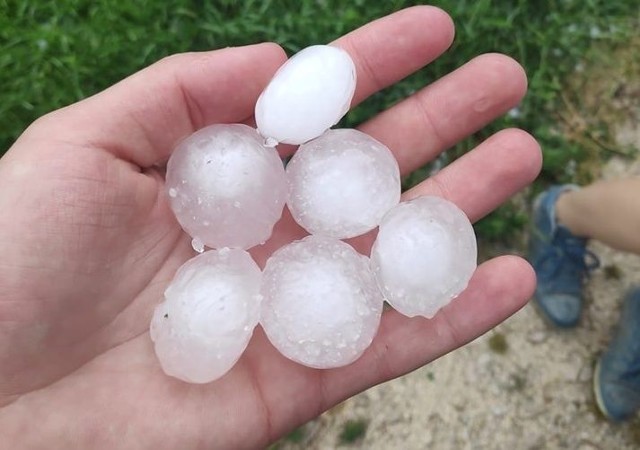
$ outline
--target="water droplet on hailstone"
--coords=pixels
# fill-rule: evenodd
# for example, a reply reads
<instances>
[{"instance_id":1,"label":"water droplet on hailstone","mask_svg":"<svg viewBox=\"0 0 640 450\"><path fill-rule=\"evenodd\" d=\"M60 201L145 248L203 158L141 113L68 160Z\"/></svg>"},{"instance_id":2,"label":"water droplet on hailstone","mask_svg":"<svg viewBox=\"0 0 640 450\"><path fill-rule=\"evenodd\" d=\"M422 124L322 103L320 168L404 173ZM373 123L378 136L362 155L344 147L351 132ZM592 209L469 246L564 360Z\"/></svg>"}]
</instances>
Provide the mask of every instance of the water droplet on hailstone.
<instances>
[{"instance_id":1,"label":"water droplet on hailstone","mask_svg":"<svg viewBox=\"0 0 640 450\"><path fill-rule=\"evenodd\" d=\"M347 52L335 46L323 45L316 45L304 49L293 56L279 69L258 99L255 110L255 117L258 129L264 137L274 141L291 144L302 144L320 135L340 120L348 110L356 87L356 72L355 65Z\"/></svg>"},{"instance_id":2,"label":"water droplet on hailstone","mask_svg":"<svg viewBox=\"0 0 640 450\"><path fill-rule=\"evenodd\" d=\"M454 204L439 197L425 196L401 203L390 211L383 219L371 253L371 264L378 283L388 302L401 313L410 317L419 315L430 318L465 289L477 266L477 245L473 228L466 215Z\"/></svg>"},{"instance_id":3,"label":"water droplet on hailstone","mask_svg":"<svg viewBox=\"0 0 640 450\"><path fill-rule=\"evenodd\" d=\"M219 251L211 250L194 257L179 268L173 280L165 292L165 300L156 307L151 323L150 334L155 346L155 351L165 373L169 375L191 383L207 383L222 376L231 369L246 348L259 318L261 297L259 293L261 278L260 269L247 252L237 249L226 249Z\"/></svg>"},{"instance_id":4,"label":"water droplet on hailstone","mask_svg":"<svg viewBox=\"0 0 640 450\"><path fill-rule=\"evenodd\" d=\"M397 162L389 149L378 141L359 131L351 129L337 129L328 131L321 136L299 147L286 169L289 192L287 203L294 219L309 232L343 239L361 235L376 227L388 211L399 202L401 193L400 173Z\"/></svg>"},{"instance_id":5,"label":"water droplet on hailstone","mask_svg":"<svg viewBox=\"0 0 640 450\"><path fill-rule=\"evenodd\" d=\"M253 128L239 124L218 124L201 129L187 138L178 145L168 162L166 180L171 207L184 230L210 248L234 247L247 249L267 240L270 236L274 225L281 216L286 197L286 183L283 164L274 148L268 148L263 145L263 139Z\"/></svg>"},{"instance_id":6,"label":"water droplet on hailstone","mask_svg":"<svg viewBox=\"0 0 640 450\"><path fill-rule=\"evenodd\" d=\"M196 237L197 238L193 238L191 242L192 247L195 251L199 253L203 253L205 249L205 247L201 240L200 239Z\"/></svg>"},{"instance_id":7,"label":"water droplet on hailstone","mask_svg":"<svg viewBox=\"0 0 640 450\"><path fill-rule=\"evenodd\" d=\"M369 265L368 258L358 253L348 244L332 238L317 236L309 236L301 240L293 242L275 252L265 265L261 292L263 296L261 324L272 344L286 357L301 364L316 368L328 368L344 366L356 360L372 342L379 326L383 304L382 296L376 286Z\"/></svg>"}]
</instances>

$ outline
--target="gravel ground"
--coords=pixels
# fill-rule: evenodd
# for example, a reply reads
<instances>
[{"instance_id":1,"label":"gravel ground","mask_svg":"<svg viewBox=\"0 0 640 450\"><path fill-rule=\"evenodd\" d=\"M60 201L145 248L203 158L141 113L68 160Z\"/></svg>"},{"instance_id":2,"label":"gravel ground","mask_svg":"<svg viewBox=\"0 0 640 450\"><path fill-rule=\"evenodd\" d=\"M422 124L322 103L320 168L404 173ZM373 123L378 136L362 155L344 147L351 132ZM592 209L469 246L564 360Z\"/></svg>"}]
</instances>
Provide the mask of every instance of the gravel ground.
<instances>
[{"instance_id":1,"label":"gravel ground","mask_svg":"<svg viewBox=\"0 0 640 450\"><path fill-rule=\"evenodd\" d=\"M297 444L286 443L280 448L330 449L334 448L379 449L541 449L640 449L640 418L622 425L609 424L595 408L592 384L594 362L610 339L618 317L622 297L629 286L640 283L640 257L614 251L598 243L592 243L591 248L601 259L601 269L594 272L587 286L587 302L581 325L572 331L554 331L539 317L531 304L494 330L470 344L408 375L370 390L349 400L305 427ZM640 176L640 162L631 163L627 160L613 159L605 167L602 177ZM348 421L360 421L367 424L366 431L354 442L345 445L339 437ZM619 135L619 142L640 146L640 128L627 126Z\"/></svg>"}]
</instances>

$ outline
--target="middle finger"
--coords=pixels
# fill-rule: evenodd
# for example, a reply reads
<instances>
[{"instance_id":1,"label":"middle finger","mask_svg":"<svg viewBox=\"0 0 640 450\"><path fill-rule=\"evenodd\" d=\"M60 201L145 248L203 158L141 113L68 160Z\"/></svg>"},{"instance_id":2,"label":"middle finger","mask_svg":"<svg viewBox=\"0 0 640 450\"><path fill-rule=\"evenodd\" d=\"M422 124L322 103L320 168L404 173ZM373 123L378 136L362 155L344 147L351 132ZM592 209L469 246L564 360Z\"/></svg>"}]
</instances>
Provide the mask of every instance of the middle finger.
<instances>
[{"instance_id":1,"label":"middle finger","mask_svg":"<svg viewBox=\"0 0 640 450\"><path fill-rule=\"evenodd\" d=\"M390 148L398 161L402 174L407 174L433 159L443 151L484 126L518 104L526 92L527 83L526 76L521 66L511 58L500 54L487 54L475 58L460 68L428 86L361 125L359 129L375 138Z\"/></svg>"}]
</instances>

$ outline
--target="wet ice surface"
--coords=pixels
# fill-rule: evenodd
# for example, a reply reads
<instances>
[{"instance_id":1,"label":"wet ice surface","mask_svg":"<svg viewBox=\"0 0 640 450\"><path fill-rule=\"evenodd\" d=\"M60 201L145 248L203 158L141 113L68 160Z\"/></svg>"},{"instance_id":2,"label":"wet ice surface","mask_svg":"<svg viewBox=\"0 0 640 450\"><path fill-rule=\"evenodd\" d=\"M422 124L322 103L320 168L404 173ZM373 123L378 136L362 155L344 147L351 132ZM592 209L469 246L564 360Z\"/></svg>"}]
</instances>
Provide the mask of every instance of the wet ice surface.
<instances>
[{"instance_id":1,"label":"wet ice surface","mask_svg":"<svg viewBox=\"0 0 640 450\"><path fill-rule=\"evenodd\" d=\"M154 311L149 334L155 345L155 351L166 374L191 383L206 383L219 378L232 368L247 346L259 318L261 297L259 293L261 278L261 271L247 252L237 249L210 250L186 262L178 271L165 292L165 299Z\"/></svg>"},{"instance_id":2,"label":"wet ice surface","mask_svg":"<svg viewBox=\"0 0 640 450\"><path fill-rule=\"evenodd\" d=\"M316 368L329 368L347 365L357 359L370 344L378 329L383 305L383 300L370 270L368 258L359 254L347 244L331 238L316 236L309 236L300 241L296 241L280 249L268 260L263 275L262 293L263 297L261 323L271 343L286 357L301 364Z\"/></svg>"},{"instance_id":3,"label":"wet ice surface","mask_svg":"<svg viewBox=\"0 0 640 450\"><path fill-rule=\"evenodd\" d=\"M401 193L400 173L397 162L388 148L364 133L351 129L337 129L328 131L321 136L301 146L288 164L286 170L289 187L288 205L295 220L304 228L311 233L335 237L341 239L358 236L376 227L386 212L399 202Z\"/></svg>"},{"instance_id":4,"label":"wet ice surface","mask_svg":"<svg viewBox=\"0 0 640 450\"><path fill-rule=\"evenodd\" d=\"M379 285L389 303L402 314L412 317L418 315L432 318L438 310L447 304L465 289L477 265L477 246L473 228L465 214L452 203L438 197L424 196L398 205L387 214L382 221L376 241L372 249L371 258L372 267Z\"/></svg>"},{"instance_id":5,"label":"wet ice surface","mask_svg":"<svg viewBox=\"0 0 640 450\"><path fill-rule=\"evenodd\" d=\"M279 69L259 98L255 110L255 116L258 129L263 136L278 142L293 144L302 144L320 135L340 120L348 110L356 87L356 71L354 63L347 52L337 47L324 45L316 45L304 49L293 56Z\"/></svg>"},{"instance_id":6,"label":"wet ice surface","mask_svg":"<svg viewBox=\"0 0 640 450\"><path fill-rule=\"evenodd\" d=\"M314 368L335 368L355 362L372 342L380 323L384 295L401 314L431 317L465 288L476 266L476 242L471 225L461 211L442 199L425 197L400 205L401 184L398 164L389 149L366 134L350 129L329 130L348 110L356 87L356 67L346 51L332 46L312 46L298 53L280 68L258 100L255 111L258 130L239 124L218 124L201 129L178 144L167 165L166 188L170 205L182 227L192 238L193 249L202 254L182 265L153 315L150 334L164 372L187 382L206 383L223 376L238 360L248 344L258 319L273 345L289 359ZM245 250L268 240L287 200L293 218L313 235L285 246L269 257L263 274ZM364 234L381 224L371 261L340 240ZM302 144L285 169L274 147L278 142ZM205 252L206 247L223 249Z\"/></svg>"},{"instance_id":7,"label":"wet ice surface","mask_svg":"<svg viewBox=\"0 0 640 450\"><path fill-rule=\"evenodd\" d=\"M262 138L253 128L239 124L218 124L201 129L180 143L173 153L168 163L166 178L166 185L171 206L181 226L194 240L194 247L201 251L204 245L213 248L234 247L246 249L266 241L271 234L273 226L281 216L286 197L286 183L283 165L275 149L264 147Z\"/></svg>"}]
</instances>

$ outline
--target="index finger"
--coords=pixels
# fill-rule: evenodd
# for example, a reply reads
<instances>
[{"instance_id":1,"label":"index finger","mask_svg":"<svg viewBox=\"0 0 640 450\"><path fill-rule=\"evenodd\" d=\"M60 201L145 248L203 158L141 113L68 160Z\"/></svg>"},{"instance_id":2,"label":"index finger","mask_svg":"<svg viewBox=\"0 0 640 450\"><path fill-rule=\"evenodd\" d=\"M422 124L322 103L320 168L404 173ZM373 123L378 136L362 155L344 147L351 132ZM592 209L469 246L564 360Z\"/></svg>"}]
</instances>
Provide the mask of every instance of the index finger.
<instances>
[{"instance_id":1,"label":"index finger","mask_svg":"<svg viewBox=\"0 0 640 450\"><path fill-rule=\"evenodd\" d=\"M372 94L402 79L428 64L448 49L453 41L455 31L452 20L446 12L434 6L415 6L400 11L372 22L357 29L336 40L332 44L341 47L350 54L356 66L357 76L357 86L352 103L352 107L361 102Z\"/></svg>"}]
</instances>

